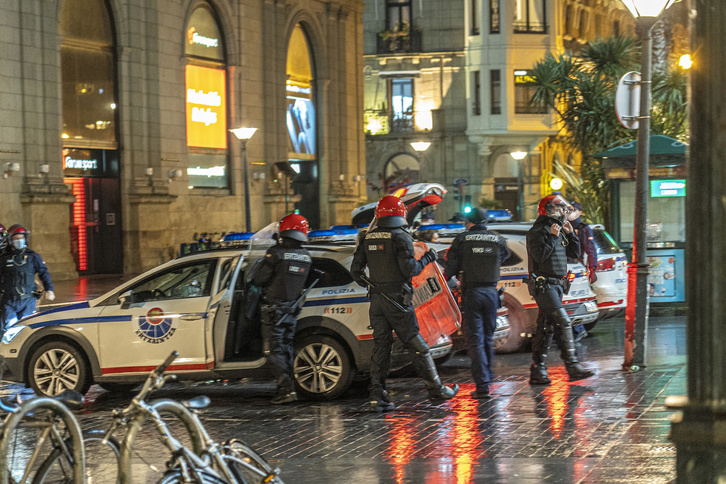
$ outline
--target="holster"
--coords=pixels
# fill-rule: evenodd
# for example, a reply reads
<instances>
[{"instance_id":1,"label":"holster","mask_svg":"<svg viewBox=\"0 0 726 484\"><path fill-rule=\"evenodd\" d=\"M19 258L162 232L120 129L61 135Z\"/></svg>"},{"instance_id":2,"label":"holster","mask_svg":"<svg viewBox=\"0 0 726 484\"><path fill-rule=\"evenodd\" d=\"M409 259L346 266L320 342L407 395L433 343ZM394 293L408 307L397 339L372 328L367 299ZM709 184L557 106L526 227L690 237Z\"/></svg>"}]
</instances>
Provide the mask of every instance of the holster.
<instances>
[{"instance_id":1,"label":"holster","mask_svg":"<svg viewBox=\"0 0 726 484\"><path fill-rule=\"evenodd\" d=\"M410 306L413 300L414 290L413 286L407 283L403 285L401 291L400 295L402 300L402 306Z\"/></svg>"}]
</instances>

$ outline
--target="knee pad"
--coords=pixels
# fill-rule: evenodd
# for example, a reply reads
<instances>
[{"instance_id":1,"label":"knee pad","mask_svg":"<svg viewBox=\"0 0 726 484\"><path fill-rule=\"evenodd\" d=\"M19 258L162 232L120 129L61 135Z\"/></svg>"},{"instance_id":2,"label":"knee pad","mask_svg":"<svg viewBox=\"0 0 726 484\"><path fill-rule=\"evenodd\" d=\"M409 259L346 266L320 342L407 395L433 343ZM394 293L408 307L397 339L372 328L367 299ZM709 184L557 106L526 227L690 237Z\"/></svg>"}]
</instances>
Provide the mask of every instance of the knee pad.
<instances>
[{"instance_id":1,"label":"knee pad","mask_svg":"<svg viewBox=\"0 0 726 484\"><path fill-rule=\"evenodd\" d=\"M564 308L560 308L552 313L550 316L552 322L553 322L562 328L572 326L571 320L569 316Z\"/></svg>"},{"instance_id":2,"label":"knee pad","mask_svg":"<svg viewBox=\"0 0 726 484\"><path fill-rule=\"evenodd\" d=\"M411 352L424 357L429 354L429 348L424 339L419 333L413 338L405 343L406 348Z\"/></svg>"}]
</instances>

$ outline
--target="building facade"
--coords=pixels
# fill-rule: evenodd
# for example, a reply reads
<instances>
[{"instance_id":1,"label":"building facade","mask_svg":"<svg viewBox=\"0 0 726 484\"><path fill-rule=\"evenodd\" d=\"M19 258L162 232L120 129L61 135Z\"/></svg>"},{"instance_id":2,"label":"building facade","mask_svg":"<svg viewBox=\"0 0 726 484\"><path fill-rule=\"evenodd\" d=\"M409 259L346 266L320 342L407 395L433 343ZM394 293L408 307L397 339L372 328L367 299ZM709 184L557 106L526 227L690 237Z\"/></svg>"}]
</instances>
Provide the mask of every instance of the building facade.
<instances>
[{"instance_id":1,"label":"building facade","mask_svg":"<svg viewBox=\"0 0 726 484\"><path fill-rule=\"evenodd\" d=\"M536 216L536 203L549 189L553 160L560 160L576 165L580 160L563 142L555 113L530 106L531 80L529 70L548 53L558 53L566 49L576 52L588 41L611 35L632 34L633 19L619 0L480 0L429 2L402 0L376 0L366 4L364 15L364 64L366 147L369 196L410 181L443 182L452 191L437 212L436 221L443 222L466 205L508 208L517 219L528 220ZM409 143L418 140L431 142L426 152L416 152ZM511 154L527 153L518 161Z\"/></svg>"},{"instance_id":2,"label":"building facade","mask_svg":"<svg viewBox=\"0 0 726 484\"><path fill-rule=\"evenodd\" d=\"M6 114L0 120L0 164L6 177L0 181L1 223L20 223L31 231L31 247L42 253L55 279L75 278L80 273L136 273L174 257L181 242L190 242L195 233L215 234L261 228L297 208L316 227L345 222L366 192L360 176L364 171L362 54L362 2L357 0L157 0L32 0L0 3L0 63L0 100ZM240 141L227 131L241 126L258 128L248 141Z\"/></svg>"}]
</instances>

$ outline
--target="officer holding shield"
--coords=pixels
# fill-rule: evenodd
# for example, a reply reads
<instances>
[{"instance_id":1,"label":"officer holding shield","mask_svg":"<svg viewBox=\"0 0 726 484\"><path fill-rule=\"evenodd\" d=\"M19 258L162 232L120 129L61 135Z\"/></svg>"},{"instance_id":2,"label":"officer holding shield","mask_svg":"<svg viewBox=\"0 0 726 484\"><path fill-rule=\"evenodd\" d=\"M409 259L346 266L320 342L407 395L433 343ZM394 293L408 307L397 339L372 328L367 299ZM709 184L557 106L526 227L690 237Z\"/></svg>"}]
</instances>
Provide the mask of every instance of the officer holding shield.
<instances>
[{"instance_id":1,"label":"officer holding shield","mask_svg":"<svg viewBox=\"0 0 726 484\"><path fill-rule=\"evenodd\" d=\"M510 252L503 237L486 229L487 211L482 208L474 208L466 217L466 230L455 238L448 252L445 276L447 280L454 276L458 276L462 285L462 301L463 321L471 364L472 375L476 385L476 390L471 392L472 399L485 399L490 397L489 384L493 378L492 365L494 354L493 337L496 326L497 310L499 306L499 297L496 287L500 277L500 265L509 257Z\"/></svg>"},{"instance_id":2,"label":"officer holding shield","mask_svg":"<svg viewBox=\"0 0 726 484\"><path fill-rule=\"evenodd\" d=\"M412 302L413 292L412 277L421 273L425 266L437 259L436 251L430 250L419 261L415 258L412 237L405 229L408 224L406 217L406 207L397 196L385 196L376 207L376 227L368 231L356 249L351 269L352 276L358 284L370 289L370 323L373 329L374 347L370 365L371 380L369 405L372 412L392 410L394 406L386 393L386 378L390 368L391 350L394 340L393 331L408 350L415 370L423 380L428 392L430 402L436 405L454 397L458 391L458 385L449 387L442 384L427 344L419 332L419 327ZM370 280L364 275L367 266L370 273Z\"/></svg>"}]
</instances>

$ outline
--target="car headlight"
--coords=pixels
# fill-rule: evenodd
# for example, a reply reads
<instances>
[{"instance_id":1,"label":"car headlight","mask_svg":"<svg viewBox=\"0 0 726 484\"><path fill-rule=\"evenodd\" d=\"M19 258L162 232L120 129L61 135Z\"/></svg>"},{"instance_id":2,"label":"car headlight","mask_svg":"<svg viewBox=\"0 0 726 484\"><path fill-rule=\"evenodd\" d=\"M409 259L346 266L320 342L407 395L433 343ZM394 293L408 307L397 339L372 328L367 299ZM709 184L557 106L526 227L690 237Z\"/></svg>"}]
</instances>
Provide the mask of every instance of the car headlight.
<instances>
[{"instance_id":1,"label":"car headlight","mask_svg":"<svg viewBox=\"0 0 726 484\"><path fill-rule=\"evenodd\" d=\"M2 338L2 344L8 344L27 326L23 325L18 326L12 326L8 328Z\"/></svg>"}]
</instances>

